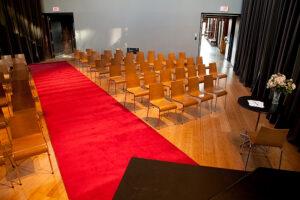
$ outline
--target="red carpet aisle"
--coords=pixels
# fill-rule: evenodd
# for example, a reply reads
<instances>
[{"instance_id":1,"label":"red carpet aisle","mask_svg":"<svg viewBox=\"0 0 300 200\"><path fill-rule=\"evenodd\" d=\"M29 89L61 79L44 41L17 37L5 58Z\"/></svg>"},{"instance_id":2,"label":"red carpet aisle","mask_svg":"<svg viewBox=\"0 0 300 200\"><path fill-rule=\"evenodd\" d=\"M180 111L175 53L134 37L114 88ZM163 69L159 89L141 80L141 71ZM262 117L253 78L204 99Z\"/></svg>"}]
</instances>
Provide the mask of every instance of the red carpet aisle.
<instances>
[{"instance_id":1,"label":"red carpet aisle","mask_svg":"<svg viewBox=\"0 0 300 200\"><path fill-rule=\"evenodd\" d=\"M127 110L108 94L66 62L60 62L56 63L31 65L33 75L45 115L52 143L66 189L70 199L75 200L90 199L97 199L101 200L112 199L124 172L131 157L137 157L182 163L194 164L194 162L178 149L162 137L154 130Z\"/></svg>"}]
</instances>

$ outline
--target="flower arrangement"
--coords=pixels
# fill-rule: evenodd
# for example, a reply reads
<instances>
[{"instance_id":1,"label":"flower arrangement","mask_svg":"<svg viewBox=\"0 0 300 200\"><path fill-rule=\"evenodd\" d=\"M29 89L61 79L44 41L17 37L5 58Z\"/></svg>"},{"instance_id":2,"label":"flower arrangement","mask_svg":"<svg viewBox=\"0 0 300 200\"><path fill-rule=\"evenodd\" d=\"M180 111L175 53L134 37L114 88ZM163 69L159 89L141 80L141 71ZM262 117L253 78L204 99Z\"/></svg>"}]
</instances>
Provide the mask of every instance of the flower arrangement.
<instances>
[{"instance_id":1,"label":"flower arrangement","mask_svg":"<svg viewBox=\"0 0 300 200\"><path fill-rule=\"evenodd\" d=\"M271 89L277 92L284 93L286 95L292 93L292 92L296 87L296 85L294 84L292 79L286 79L286 76L282 74L278 73L277 74L273 74L269 80L268 80L267 84L267 88Z\"/></svg>"}]
</instances>

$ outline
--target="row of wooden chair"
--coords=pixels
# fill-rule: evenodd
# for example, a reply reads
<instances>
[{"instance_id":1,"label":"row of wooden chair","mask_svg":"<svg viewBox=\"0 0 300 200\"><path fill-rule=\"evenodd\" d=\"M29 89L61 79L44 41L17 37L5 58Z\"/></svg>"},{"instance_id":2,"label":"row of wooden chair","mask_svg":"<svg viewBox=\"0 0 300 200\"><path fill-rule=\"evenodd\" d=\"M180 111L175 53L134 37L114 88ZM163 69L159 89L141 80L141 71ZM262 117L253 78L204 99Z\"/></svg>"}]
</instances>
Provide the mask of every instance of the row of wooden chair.
<instances>
[{"instance_id":1,"label":"row of wooden chair","mask_svg":"<svg viewBox=\"0 0 300 200\"><path fill-rule=\"evenodd\" d=\"M28 83L31 90L32 98L35 102L35 107L24 114L17 113L13 116L11 115L4 121L0 122L0 165L8 165L7 160L14 169L16 173L18 181L20 185L22 184L21 180L19 167L21 162L26 159L32 157L42 154L47 153L51 169L51 173L54 173L50 156L50 152L47 143L46 138L44 134L42 122L43 118L43 115L38 96L33 80L32 80L28 70L24 69L27 73ZM16 130L16 126L23 126L19 123L22 122L29 123L25 120L30 120L35 118L37 122L33 122L35 128L31 128L25 131L20 135ZM11 181L11 186L14 187L13 183ZM20 65L16 70L19 70ZM24 63L23 64L23 68L25 68ZM25 129L26 126L23 125Z\"/></svg>"}]
</instances>

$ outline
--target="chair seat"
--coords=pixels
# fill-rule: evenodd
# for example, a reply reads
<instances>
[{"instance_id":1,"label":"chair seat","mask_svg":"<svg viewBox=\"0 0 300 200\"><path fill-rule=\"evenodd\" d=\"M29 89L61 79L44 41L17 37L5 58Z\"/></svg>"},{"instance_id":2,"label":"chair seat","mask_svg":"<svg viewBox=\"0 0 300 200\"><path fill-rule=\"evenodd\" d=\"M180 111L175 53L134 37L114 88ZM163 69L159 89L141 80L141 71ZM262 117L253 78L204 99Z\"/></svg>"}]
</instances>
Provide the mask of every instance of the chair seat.
<instances>
[{"instance_id":1,"label":"chair seat","mask_svg":"<svg viewBox=\"0 0 300 200\"><path fill-rule=\"evenodd\" d=\"M206 101L211 100L213 99L213 95L211 94L203 93L199 91L193 91L189 93L191 96L199 98L201 101L201 102L205 102Z\"/></svg>"},{"instance_id":2,"label":"chair seat","mask_svg":"<svg viewBox=\"0 0 300 200\"><path fill-rule=\"evenodd\" d=\"M80 62L84 63L88 63L88 60L86 59L80 59Z\"/></svg>"},{"instance_id":3,"label":"chair seat","mask_svg":"<svg viewBox=\"0 0 300 200\"><path fill-rule=\"evenodd\" d=\"M109 70L107 69L102 68L98 68L97 71L98 73L102 75L103 74L109 74Z\"/></svg>"},{"instance_id":4,"label":"chair seat","mask_svg":"<svg viewBox=\"0 0 300 200\"><path fill-rule=\"evenodd\" d=\"M266 137L267 138L260 137L260 139L258 142L257 138L258 134L259 133L255 132L250 131L249 133L248 131L250 141L252 144L257 145L268 146L281 148L282 146L283 145L276 142L270 140L270 138Z\"/></svg>"},{"instance_id":5,"label":"chair seat","mask_svg":"<svg viewBox=\"0 0 300 200\"><path fill-rule=\"evenodd\" d=\"M127 88L127 90L128 92L133 94L137 97L149 95L149 91L140 87L135 87L133 88Z\"/></svg>"},{"instance_id":6,"label":"chair seat","mask_svg":"<svg viewBox=\"0 0 300 200\"><path fill-rule=\"evenodd\" d=\"M222 88L215 86L217 87L214 87L212 91L209 91L209 93L213 93L214 94L218 97L222 96L227 95L227 91Z\"/></svg>"},{"instance_id":7,"label":"chair seat","mask_svg":"<svg viewBox=\"0 0 300 200\"><path fill-rule=\"evenodd\" d=\"M177 105L173 102L171 102L165 99L157 99L159 100L154 100L150 101L151 104L156 107L161 111L165 111L175 109L177 108Z\"/></svg>"},{"instance_id":8,"label":"chair seat","mask_svg":"<svg viewBox=\"0 0 300 200\"><path fill-rule=\"evenodd\" d=\"M194 98L183 95L184 96L177 96L172 98L172 99L181 104L185 107L196 105L198 104L198 101L195 99Z\"/></svg>"},{"instance_id":9,"label":"chair seat","mask_svg":"<svg viewBox=\"0 0 300 200\"><path fill-rule=\"evenodd\" d=\"M42 134L40 133L35 133L37 134L33 134L26 136L24 136L19 138L13 139L12 143L13 149L13 155L15 160L18 160L23 159L28 157L37 155L42 153L46 153L48 150L48 149Z\"/></svg>"},{"instance_id":10,"label":"chair seat","mask_svg":"<svg viewBox=\"0 0 300 200\"><path fill-rule=\"evenodd\" d=\"M219 79L226 78L227 78L227 74L221 73L219 73L218 76Z\"/></svg>"},{"instance_id":11,"label":"chair seat","mask_svg":"<svg viewBox=\"0 0 300 200\"><path fill-rule=\"evenodd\" d=\"M110 80L113 81L117 84L125 83L126 82L125 77L120 76L116 76L114 77L110 77L109 81Z\"/></svg>"}]
</instances>

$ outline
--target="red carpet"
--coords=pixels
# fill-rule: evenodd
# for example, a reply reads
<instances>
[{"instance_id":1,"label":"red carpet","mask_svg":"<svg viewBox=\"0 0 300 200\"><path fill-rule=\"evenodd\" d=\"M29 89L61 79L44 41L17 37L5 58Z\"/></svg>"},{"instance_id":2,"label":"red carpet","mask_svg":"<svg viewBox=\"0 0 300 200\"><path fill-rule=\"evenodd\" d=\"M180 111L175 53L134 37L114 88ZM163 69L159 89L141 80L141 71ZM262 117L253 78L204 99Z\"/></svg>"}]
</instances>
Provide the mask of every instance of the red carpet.
<instances>
[{"instance_id":1,"label":"red carpet","mask_svg":"<svg viewBox=\"0 0 300 200\"><path fill-rule=\"evenodd\" d=\"M190 164L196 164L191 159L161 136L157 132L131 113L104 91L69 64L65 62L57 62L59 63L39 64L31 66L33 76L41 101L49 131L52 145L54 149L60 170L69 198L73 200L94 199L104 200L112 198L125 171L130 158L136 157Z\"/></svg>"}]
</instances>

